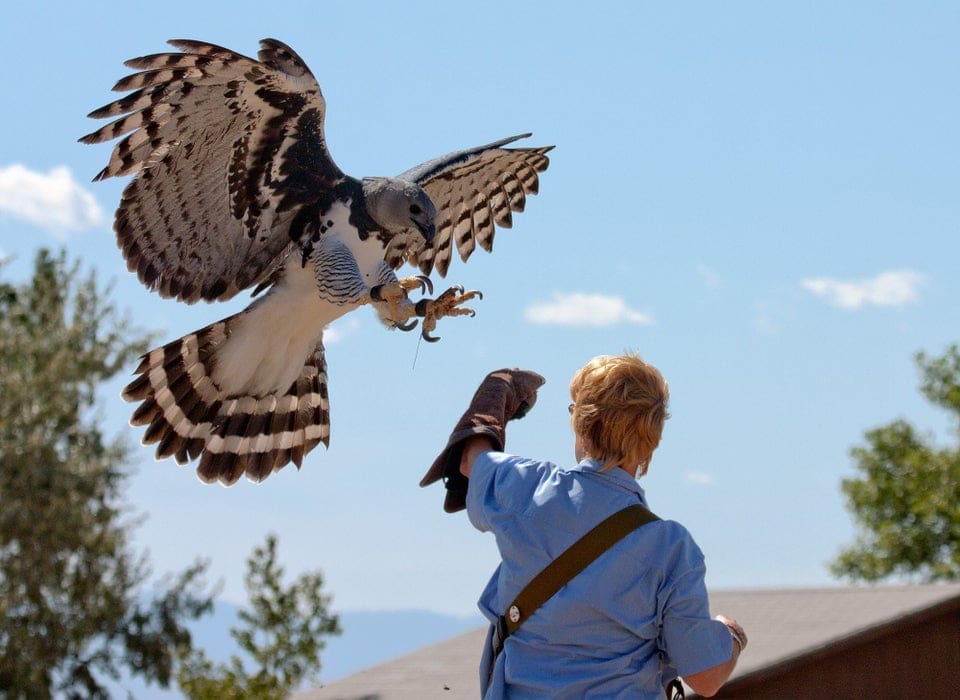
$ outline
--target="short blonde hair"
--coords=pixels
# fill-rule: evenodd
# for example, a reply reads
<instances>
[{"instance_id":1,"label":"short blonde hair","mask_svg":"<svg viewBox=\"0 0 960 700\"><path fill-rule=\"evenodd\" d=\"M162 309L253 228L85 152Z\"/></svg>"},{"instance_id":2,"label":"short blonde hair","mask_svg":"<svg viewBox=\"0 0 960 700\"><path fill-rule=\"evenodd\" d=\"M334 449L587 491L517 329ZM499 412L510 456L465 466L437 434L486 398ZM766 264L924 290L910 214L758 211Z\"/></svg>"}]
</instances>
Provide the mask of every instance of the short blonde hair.
<instances>
[{"instance_id":1,"label":"short blonde hair","mask_svg":"<svg viewBox=\"0 0 960 700\"><path fill-rule=\"evenodd\" d=\"M574 404L572 412L572 426L578 436L588 442L589 457L603 462L603 472L619 465L640 476L646 473L654 451L660 443L664 424L669 415L667 410L669 387L657 368L645 362L635 352L618 356L599 356L592 359L573 376L570 385L570 394Z\"/></svg>"}]
</instances>

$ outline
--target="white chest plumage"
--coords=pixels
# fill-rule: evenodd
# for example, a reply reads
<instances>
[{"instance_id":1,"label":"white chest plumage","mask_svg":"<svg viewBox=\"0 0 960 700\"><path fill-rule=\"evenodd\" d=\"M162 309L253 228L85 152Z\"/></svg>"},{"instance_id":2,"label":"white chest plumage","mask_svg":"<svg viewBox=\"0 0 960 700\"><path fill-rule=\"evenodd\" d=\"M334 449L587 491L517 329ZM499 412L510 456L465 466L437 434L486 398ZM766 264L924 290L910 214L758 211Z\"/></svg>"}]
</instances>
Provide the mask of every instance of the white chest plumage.
<instances>
[{"instance_id":1,"label":"white chest plumage","mask_svg":"<svg viewBox=\"0 0 960 700\"><path fill-rule=\"evenodd\" d=\"M390 269L384 261L385 248L376 236L371 235L362 240L357 229L350 221L350 199L343 202L336 202L321 218L319 231L314 241L310 259L316 275L318 293L321 298L341 306L349 307L345 311L355 307L373 285L381 283L385 272L389 273Z\"/></svg>"},{"instance_id":2,"label":"white chest plumage","mask_svg":"<svg viewBox=\"0 0 960 700\"><path fill-rule=\"evenodd\" d=\"M289 258L282 277L266 296L237 316L230 326L230 333L220 352L212 378L227 394L260 396L286 390L299 374L305 359L320 341L324 327L359 306L371 285L379 283L387 267L383 259L384 248L374 235L360 241L355 227L349 223L350 200L335 203L322 219L319 238L305 266L295 253Z\"/></svg>"},{"instance_id":3,"label":"white chest plumage","mask_svg":"<svg viewBox=\"0 0 960 700\"><path fill-rule=\"evenodd\" d=\"M386 265L384 261L385 248L381 241L374 235L367 236L365 240L361 240L357 228L349 222L351 199L344 202L339 201L334 203L325 218L329 222L327 234L331 240L341 243L349 252L356 265L358 273L367 287L377 284L380 278L382 270Z\"/></svg>"}]
</instances>

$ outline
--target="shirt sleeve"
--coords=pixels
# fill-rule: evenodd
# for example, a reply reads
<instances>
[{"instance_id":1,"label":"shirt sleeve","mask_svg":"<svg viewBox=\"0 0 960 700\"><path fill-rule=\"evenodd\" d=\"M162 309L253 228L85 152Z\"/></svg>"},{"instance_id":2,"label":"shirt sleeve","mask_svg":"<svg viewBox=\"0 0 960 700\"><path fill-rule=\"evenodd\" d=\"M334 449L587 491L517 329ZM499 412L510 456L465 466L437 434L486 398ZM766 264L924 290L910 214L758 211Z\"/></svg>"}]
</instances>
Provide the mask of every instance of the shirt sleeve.
<instances>
[{"instance_id":1,"label":"shirt sleeve","mask_svg":"<svg viewBox=\"0 0 960 700\"><path fill-rule=\"evenodd\" d=\"M732 654L732 639L729 631L724 624L710 618L708 596L704 580L705 570L702 553L688 533L678 547L675 560L677 575L669 577L661 603L661 644L668 658L681 676L697 673L727 661Z\"/></svg>"},{"instance_id":2,"label":"shirt sleeve","mask_svg":"<svg viewBox=\"0 0 960 700\"><path fill-rule=\"evenodd\" d=\"M498 463L490 458L491 452L486 450L478 455L471 468L466 501L467 512L471 523L480 531L489 531L491 528L488 515L483 505L494 497L494 482Z\"/></svg>"},{"instance_id":3,"label":"shirt sleeve","mask_svg":"<svg viewBox=\"0 0 960 700\"><path fill-rule=\"evenodd\" d=\"M466 501L468 517L473 525L480 531L494 530L493 522L499 517L525 511L532 504L533 495L552 465L525 459L496 451L486 451L477 456L471 468Z\"/></svg>"}]
</instances>

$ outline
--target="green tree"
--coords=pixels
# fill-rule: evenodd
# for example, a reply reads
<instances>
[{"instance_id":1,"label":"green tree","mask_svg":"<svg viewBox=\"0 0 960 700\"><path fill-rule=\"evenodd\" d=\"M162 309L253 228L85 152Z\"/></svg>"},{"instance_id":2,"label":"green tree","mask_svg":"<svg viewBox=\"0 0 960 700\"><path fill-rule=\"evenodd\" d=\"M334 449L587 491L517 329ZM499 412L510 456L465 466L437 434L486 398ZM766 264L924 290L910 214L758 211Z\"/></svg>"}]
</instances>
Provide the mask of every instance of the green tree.
<instances>
[{"instance_id":1,"label":"green tree","mask_svg":"<svg viewBox=\"0 0 960 700\"><path fill-rule=\"evenodd\" d=\"M176 661L175 650L191 644L185 622L208 612L213 601L202 593L200 578L205 565L197 563L159 586L145 587L150 574L145 558L132 553L128 537L134 524L121 501L128 447L120 440L108 441L102 432L96 404L96 389L145 349L147 338L133 336L129 325L106 300L92 273L82 277L77 264L68 264L65 255L41 250L35 259L31 281L17 286L0 279L0 674L0 694L9 697L104 697L103 676L116 678L121 670L168 687Z\"/></svg>"},{"instance_id":2,"label":"green tree","mask_svg":"<svg viewBox=\"0 0 960 700\"><path fill-rule=\"evenodd\" d=\"M874 581L896 575L914 576L928 581L960 579L960 444L949 447L937 447L929 435L922 434L904 419L865 432L866 444L850 450L860 476L842 482L848 507L861 531L853 545L843 551L830 566L835 575L855 580ZM931 358L921 352L915 357L922 376L920 389L928 400L951 413L955 421L954 437L960 439L960 348L954 343L942 356Z\"/></svg>"},{"instance_id":3,"label":"green tree","mask_svg":"<svg viewBox=\"0 0 960 700\"><path fill-rule=\"evenodd\" d=\"M338 616L328 612L330 598L322 593L323 579L321 572L303 574L286 588L282 582L284 571L278 562L276 536L268 535L265 545L256 548L248 560L245 582L252 609L239 612L241 627L231 629L231 634L242 651L252 659L255 670L249 672L240 656L233 655L227 664L213 664L202 650L184 648L177 674L178 683L187 696L195 700L218 700L224 698L280 699L297 689L304 679L313 677L321 669L320 654L326 644L324 636L341 634Z\"/></svg>"}]
</instances>

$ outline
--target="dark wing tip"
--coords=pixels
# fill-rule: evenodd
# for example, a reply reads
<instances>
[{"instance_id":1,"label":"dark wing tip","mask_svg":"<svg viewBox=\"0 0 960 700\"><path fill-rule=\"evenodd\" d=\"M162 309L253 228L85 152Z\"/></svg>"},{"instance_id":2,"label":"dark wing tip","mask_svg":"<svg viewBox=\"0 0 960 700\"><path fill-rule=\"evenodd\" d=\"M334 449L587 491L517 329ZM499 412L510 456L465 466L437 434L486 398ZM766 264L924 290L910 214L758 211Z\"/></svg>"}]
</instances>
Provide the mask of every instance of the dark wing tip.
<instances>
[{"instance_id":1,"label":"dark wing tip","mask_svg":"<svg viewBox=\"0 0 960 700\"><path fill-rule=\"evenodd\" d=\"M167 44L183 51L201 49L220 49L227 50L220 46L197 40L191 39L180 39L175 38L167 40Z\"/></svg>"},{"instance_id":2,"label":"dark wing tip","mask_svg":"<svg viewBox=\"0 0 960 700\"><path fill-rule=\"evenodd\" d=\"M190 53L205 56L217 56L227 58L237 58L251 60L250 58L225 47L220 45L202 41L190 39L169 39L166 43L185 53Z\"/></svg>"},{"instance_id":3,"label":"dark wing tip","mask_svg":"<svg viewBox=\"0 0 960 700\"><path fill-rule=\"evenodd\" d=\"M261 62L269 67L297 78L308 76L313 79L313 75L303 59L288 45L276 39L266 38L260 41L260 49L258 53L258 58Z\"/></svg>"},{"instance_id":4,"label":"dark wing tip","mask_svg":"<svg viewBox=\"0 0 960 700\"><path fill-rule=\"evenodd\" d=\"M276 49L292 51L287 44L275 38L267 37L268 38L261 39L259 43L262 48L271 49Z\"/></svg>"},{"instance_id":5,"label":"dark wing tip","mask_svg":"<svg viewBox=\"0 0 960 700\"><path fill-rule=\"evenodd\" d=\"M533 132L524 133L504 138L481 147L485 149L498 148L506 145L532 136Z\"/></svg>"}]
</instances>

